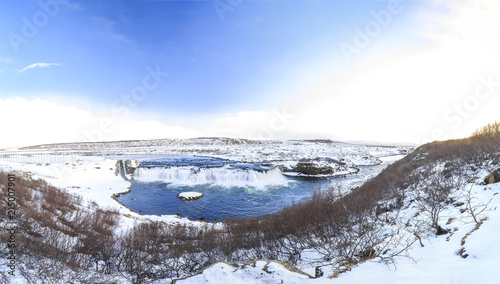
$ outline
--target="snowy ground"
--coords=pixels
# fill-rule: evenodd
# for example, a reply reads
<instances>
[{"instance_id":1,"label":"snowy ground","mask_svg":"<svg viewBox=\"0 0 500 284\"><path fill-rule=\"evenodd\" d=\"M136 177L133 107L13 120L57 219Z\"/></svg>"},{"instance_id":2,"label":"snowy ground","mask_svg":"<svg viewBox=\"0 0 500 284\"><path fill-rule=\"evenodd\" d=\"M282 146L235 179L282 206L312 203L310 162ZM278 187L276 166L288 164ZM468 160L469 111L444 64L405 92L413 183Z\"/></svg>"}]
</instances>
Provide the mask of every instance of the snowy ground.
<instances>
[{"instance_id":1,"label":"snowy ground","mask_svg":"<svg viewBox=\"0 0 500 284\"><path fill-rule=\"evenodd\" d=\"M451 235L433 236L423 240L424 248L417 243L412 246L411 255L412 259L401 258L396 265L396 269L373 260L362 264L348 272L341 275L336 283L475 283L500 283L500 278L496 270L500 267L500 247L498 243L500 223L500 183L486 186L470 184L466 187L474 186L473 190L477 198L476 203L486 204L491 200L487 210L481 215L488 218L478 229L465 238L465 245L461 245L462 239L475 228L475 223L465 214L461 214L458 208L451 206L443 217L443 223L447 223L447 218L455 218L445 227L456 231ZM457 253L463 246L469 256L464 259Z\"/></svg>"},{"instance_id":2,"label":"snowy ground","mask_svg":"<svg viewBox=\"0 0 500 284\"><path fill-rule=\"evenodd\" d=\"M308 159L327 158L342 161L356 165L370 165L379 163L378 157L408 153L413 147L391 146L374 146L319 140L292 140L286 141L276 140L264 141L222 138L198 138L194 139L171 139L117 142L66 144L57 144L28 147L12 151L0 151L0 155L17 154L38 154L42 153L49 154L102 155L148 155L153 154L202 156L249 162L278 161L298 161L302 159Z\"/></svg>"},{"instance_id":3,"label":"snowy ground","mask_svg":"<svg viewBox=\"0 0 500 284\"><path fill-rule=\"evenodd\" d=\"M275 261L264 261L249 261L242 263L216 263L207 269L202 273L182 280L178 280L174 283L181 284L214 283L252 284L277 283L301 283L310 280L310 276L294 271L288 269L280 263Z\"/></svg>"}]
</instances>

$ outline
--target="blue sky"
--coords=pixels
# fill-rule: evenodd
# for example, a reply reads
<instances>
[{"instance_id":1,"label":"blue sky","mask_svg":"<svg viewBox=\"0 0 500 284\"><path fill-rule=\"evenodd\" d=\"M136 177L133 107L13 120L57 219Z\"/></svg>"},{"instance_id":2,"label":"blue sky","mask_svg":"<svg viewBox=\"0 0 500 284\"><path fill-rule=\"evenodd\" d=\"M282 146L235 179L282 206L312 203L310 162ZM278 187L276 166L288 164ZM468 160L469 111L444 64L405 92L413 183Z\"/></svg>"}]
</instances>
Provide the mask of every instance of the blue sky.
<instances>
[{"instance_id":1,"label":"blue sky","mask_svg":"<svg viewBox=\"0 0 500 284\"><path fill-rule=\"evenodd\" d=\"M152 92L141 106L144 110L163 111L182 114L227 112L269 107L279 104L282 99L297 95L297 91L316 79L301 68L308 64L324 64L323 68L334 71L346 65L337 43L349 36L350 28L368 19L370 11L383 8L388 4L377 1L266 1L242 2L231 11L224 12L222 21L212 1L82 1L69 8L61 4L61 9L27 44L19 43L17 53L8 40L2 42L2 57L12 58L11 69L21 69L35 62L55 62L63 65L45 70L30 70L20 75L12 72L0 78L4 93L23 94L51 99L55 96L76 96L89 101L89 107L98 107L112 101L122 93L126 93L144 77L146 67L159 65L161 70L169 73L168 81ZM41 9L36 0L30 5L17 2L4 3L8 8L2 10L2 25L6 31L11 31L22 36L23 17L30 18Z\"/></svg>"},{"instance_id":2,"label":"blue sky","mask_svg":"<svg viewBox=\"0 0 500 284\"><path fill-rule=\"evenodd\" d=\"M418 49L437 45L436 41L424 33L447 28L439 27L434 20L449 15L452 8L428 1L204 1L85 1L42 0L38 1L2 1L0 13L0 33L4 37L0 42L0 99L22 98L30 102L37 99L101 115L111 114L120 118L155 122L192 129L194 133L211 135L246 136L237 125L219 125L230 113L239 117L247 113L264 113L298 101L307 101L312 104L323 105L323 97L308 95L326 81L351 69L399 54L418 54ZM353 45L358 31L369 32L370 23L377 23L374 14L390 16L387 23L378 23L380 29L374 31L367 45L348 58L341 44ZM348 133L309 132L290 125L289 131L277 134L272 138L296 138L318 136L344 139L386 140L379 137L347 137ZM123 105L124 97L143 87L145 76L151 76L151 70L161 71L161 82L149 81L152 85L142 99L129 106L127 111L117 111L117 105ZM343 97L338 90L330 89L328 98ZM397 5L397 12L391 12L388 5ZM408 140L413 138L395 136L394 140ZM263 116L248 119L262 122ZM67 140L82 140L77 137L68 137ZM353 107L346 105L342 109Z\"/></svg>"}]
</instances>

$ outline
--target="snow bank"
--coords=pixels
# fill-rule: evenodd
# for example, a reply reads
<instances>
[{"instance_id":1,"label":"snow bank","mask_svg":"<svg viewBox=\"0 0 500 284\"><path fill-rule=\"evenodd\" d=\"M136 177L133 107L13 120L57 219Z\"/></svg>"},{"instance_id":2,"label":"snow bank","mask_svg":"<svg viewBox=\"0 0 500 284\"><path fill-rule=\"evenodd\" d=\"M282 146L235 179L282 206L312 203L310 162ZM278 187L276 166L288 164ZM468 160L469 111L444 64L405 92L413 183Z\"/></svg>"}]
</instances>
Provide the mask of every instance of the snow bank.
<instances>
[{"instance_id":1,"label":"snow bank","mask_svg":"<svg viewBox=\"0 0 500 284\"><path fill-rule=\"evenodd\" d=\"M175 281L174 283L179 284L218 283L244 284L285 283L302 283L311 277L299 270L293 271L280 262L274 261L252 260L254 261L250 261L231 263L217 263L207 268L197 275L189 278Z\"/></svg>"}]
</instances>

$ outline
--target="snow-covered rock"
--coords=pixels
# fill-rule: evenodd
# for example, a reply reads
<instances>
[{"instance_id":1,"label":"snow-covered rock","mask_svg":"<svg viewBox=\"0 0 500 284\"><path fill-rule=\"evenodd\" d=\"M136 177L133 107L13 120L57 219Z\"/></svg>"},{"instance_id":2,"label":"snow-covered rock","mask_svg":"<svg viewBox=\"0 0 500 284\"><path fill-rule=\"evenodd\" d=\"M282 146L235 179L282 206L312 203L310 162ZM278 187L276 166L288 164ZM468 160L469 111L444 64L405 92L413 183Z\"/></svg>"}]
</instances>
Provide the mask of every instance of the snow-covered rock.
<instances>
[{"instance_id":1,"label":"snow-covered rock","mask_svg":"<svg viewBox=\"0 0 500 284\"><path fill-rule=\"evenodd\" d=\"M188 201L197 200L203 197L203 194L196 192L182 192L177 195L178 198L184 201Z\"/></svg>"},{"instance_id":2,"label":"snow-covered rock","mask_svg":"<svg viewBox=\"0 0 500 284\"><path fill-rule=\"evenodd\" d=\"M284 175L293 176L316 177L327 177L343 175L354 173L360 170L353 165L355 164L348 164L342 161L337 161L333 159L323 158L318 158L316 159L302 159L298 161L294 162L291 161L274 163L274 164L282 170Z\"/></svg>"}]
</instances>

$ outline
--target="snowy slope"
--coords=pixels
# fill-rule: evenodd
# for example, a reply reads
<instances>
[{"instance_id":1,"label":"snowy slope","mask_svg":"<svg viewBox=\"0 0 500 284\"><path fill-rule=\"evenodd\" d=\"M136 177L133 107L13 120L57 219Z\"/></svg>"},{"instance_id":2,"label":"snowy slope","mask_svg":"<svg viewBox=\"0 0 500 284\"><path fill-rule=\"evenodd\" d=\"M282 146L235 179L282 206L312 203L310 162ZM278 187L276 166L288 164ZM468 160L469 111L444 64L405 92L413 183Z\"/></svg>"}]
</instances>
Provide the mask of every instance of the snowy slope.
<instances>
[{"instance_id":1,"label":"snowy slope","mask_svg":"<svg viewBox=\"0 0 500 284\"><path fill-rule=\"evenodd\" d=\"M218 283L251 284L278 283L302 283L312 277L300 271L293 271L291 270L281 263L276 261L269 261L259 260L257 261L248 261L237 263L217 263L204 270L202 273L185 279L175 281L176 284Z\"/></svg>"},{"instance_id":2,"label":"snowy slope","mask_svg":"<svg viewBox=\"0 0 500 284\"><path fill-rule=\"evenodd\" d=\"M456 218L447 227L456 230L452 235L433 236L423 241L425 248L415 243L410 251L412 259L399 259L395 269L373 260L362 264L339 277L339 283L451 283L500 283L498 272L500 265L500 246L498 242L500 235L500 182L489 186L474 185L475 195L478 199L474 202L485 204L491 200L487 210L482 215L489 218L477 230L472 232L465 240L465 246L461 244L464 237L476 227L472 220L455 208L449 208L444 218ZM469 256L465 259L456 253L463 247ZM316 282L323 283L322 279Z\"/></svg>"},{"instance_id":3,"label":"snowy slope","mask_svg":"<svg viewBox=\"0 0 500 284\"><path fill-rule=\"evenodd\" d=\"M412 245L408 257L402 257L396 258L396 263L387 265L378 258L373 259L357 265L333 279L327 276L331 275L326 267L324 276L316 279L311 279L290 271L279 265L267 273L262 271L262 265L248 266L241 268L232 267L225 264L217 264L206 269L200 274L176 283L231 283L235 284L246 283L369 283L373 284L398 283L500 283L498 272L500 265L500 245L498 241L500 234L500 183L485 185L470 183L463 190L473 189L474 204L481 205L488 204L487 208L479 217L488 219L476 229L476 225L467 213L461 213L460 209L451 204L442 216L443 221L452 233L439 236L429 234L426 238L422 238L424 248L417 241ZM411 206L400 212L402 220L412 217L417 209ZM314 276L314 267L303 261L297 267ZM468 255L465 259L458 253L462 247Z\"/></svg>"}]
</instances>

